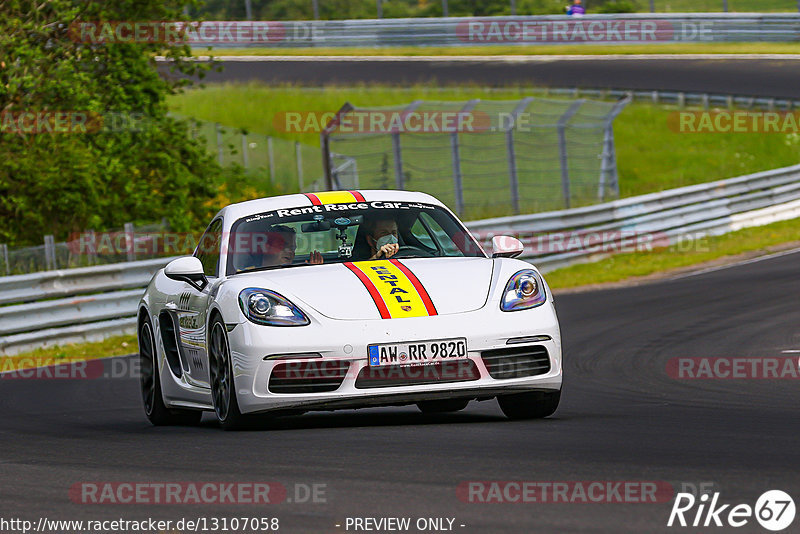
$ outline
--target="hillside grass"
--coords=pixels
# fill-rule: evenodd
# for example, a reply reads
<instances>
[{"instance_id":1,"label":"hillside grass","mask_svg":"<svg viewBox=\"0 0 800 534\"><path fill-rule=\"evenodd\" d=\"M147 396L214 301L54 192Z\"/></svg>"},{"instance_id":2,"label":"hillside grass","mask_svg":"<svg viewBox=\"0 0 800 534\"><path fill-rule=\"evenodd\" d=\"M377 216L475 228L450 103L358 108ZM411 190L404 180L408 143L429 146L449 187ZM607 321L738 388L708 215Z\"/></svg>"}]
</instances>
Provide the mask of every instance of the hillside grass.
<instances>
[{"instance_id":1,"label":"hillside grass","mask_svg":"<svg viewBox=\"0 0 800 534\"><path fill-rule=\"evenodd\" d=\"M759 227L748 228L718 236L700 238L694 241L646 252L639 252L620 254L592 263L579 264L555 270L545 275L548 283L554 289L574 288L588 285L618 282L699 265L704 263L745 254L763 255L771 252L770 248L795 241L800 247L800 217Z\"/></svg>"}]
</instances>

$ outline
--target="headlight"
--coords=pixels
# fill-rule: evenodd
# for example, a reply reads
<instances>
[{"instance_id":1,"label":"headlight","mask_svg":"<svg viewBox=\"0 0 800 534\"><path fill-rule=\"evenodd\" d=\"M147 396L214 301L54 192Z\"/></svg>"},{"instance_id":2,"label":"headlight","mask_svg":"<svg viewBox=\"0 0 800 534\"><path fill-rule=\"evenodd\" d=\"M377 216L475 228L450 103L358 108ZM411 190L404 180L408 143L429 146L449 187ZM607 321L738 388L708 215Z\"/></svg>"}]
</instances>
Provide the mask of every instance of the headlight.
<instances>
[{"instance_id":1,"label":"headlight","mask_svg":"<svg viewBox=\"0 0 800 534\"><path fill-rule=\"evenodd\" d=\"M251 321L257 324L272 326L299 326L308 325L310 322L303 312L287 299L272 291L256 288L243 289L239 296L239 304L245 316Z\"/></svg>"},{"instance_id":2,"label":"headlight","mask_svg":"<svg viewBox=\"0 0 800 534\"><path fill-rule=\"evenodd\" d=\"M526 269L516 273L511 277L506 286L501 303L501 309L504 311L515 311L533 308L542 304L546 301L546 293L544 283L540 275L535 271L531 269Z\"/></svg>"}]
</instances>

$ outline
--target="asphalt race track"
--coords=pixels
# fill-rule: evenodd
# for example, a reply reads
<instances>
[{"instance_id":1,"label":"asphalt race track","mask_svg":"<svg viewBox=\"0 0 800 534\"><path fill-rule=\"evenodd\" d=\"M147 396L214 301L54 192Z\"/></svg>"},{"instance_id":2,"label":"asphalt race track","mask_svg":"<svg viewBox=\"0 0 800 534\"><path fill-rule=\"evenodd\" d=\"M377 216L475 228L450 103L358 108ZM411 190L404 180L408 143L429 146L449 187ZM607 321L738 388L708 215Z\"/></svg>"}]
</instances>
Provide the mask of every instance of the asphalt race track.
<instances>
[{"instance_id":1,"label":"asphalt race track","mask_svg":"<svg viewBox=\"0 0 800 534\"><path fill-rule=\"evenodd\" d=\"M156 428L149 425L142 412L137 381L132 377L73 380L1 379L0 474L7 483L0 487L0 516L37 520L46 510L49 519L128 519L230 516L279 517L282 532L344 532L346 517L455 517L454 530L466 533L696 531L665 527L672 504L535 503L531 504L479 504L459 501L455 488L464 481L665 481L678 490L683 483L711 483L723 502L753 504L766 489L783 489L797 500L800 495L799 399L798 380L676 380L665 372L670 357L797 357L800 346L800 251L703 274L627 288L557 296L565 346L565 388L560 409L551 419L528 422L505 421L494 402L472 403L464 412L450 415L422 415L413 407L313 414L281 419L257 430L234 433L222 431L206 417L200 428ZM75 504L67 495L71 485L86 481L174 482L179 481L279 481L293 498L295 484L325 484L325 502L219 506ZM765 532L753 520L739 532Z\"/></svg>"},{"instance_id":2,"label":"asphalt race track","mask_svg":"<svg viewBox=\"0 0 800 534\"><path fill-rule=\"evenodd\" d=\"M572 87L701 92L782 98L800 98L800 60L795 56L788 58L707 59L691 58L605 58L598 56L581 59L538 56L526 59L512 58L505 59L476 57L459 59L435 58L411 58L395 59L379 58L327 59L323 57L306 60L264 57L254 61L235 59L223 59L223 72L209 72L204 81L211 83L227 81L261 81L267 83L289 83L312 86L361 83L407 84L437 81L443 85L476 84L488 86L527 85L558 87Z\"/></svg>"}]
</instances>

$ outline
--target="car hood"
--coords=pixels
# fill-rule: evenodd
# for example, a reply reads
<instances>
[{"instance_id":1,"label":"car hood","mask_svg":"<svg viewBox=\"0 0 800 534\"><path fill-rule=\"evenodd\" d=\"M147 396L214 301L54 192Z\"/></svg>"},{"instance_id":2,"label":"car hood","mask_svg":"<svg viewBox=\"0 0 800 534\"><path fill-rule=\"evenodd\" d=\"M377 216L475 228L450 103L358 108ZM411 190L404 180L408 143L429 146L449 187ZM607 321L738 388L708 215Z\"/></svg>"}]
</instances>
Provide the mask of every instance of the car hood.
<instances>
[{"instance_id":1,"label":"car hood","mask_svg":"<svg viewBox=\"0 0 800 534\"><path fill-rule=\"evenodd\" d=\"M259 285L294 298L300 307L309 307L329 318L350 320L389 319L403 317L406 313L400 308L413 308L410 316L455 314L476 310L484 306L488 298L494 261L486 258L418 258L391 261L342 263L296 267L247 275L260 277ZM408 290L409 296L395 289L380 277L383 273L389 279L396 274L401 280L400 286ZM397 296L403 299L400 304L393 301ZM389 270L381 270L382 265Z\"/></svg>"}]
</instances>

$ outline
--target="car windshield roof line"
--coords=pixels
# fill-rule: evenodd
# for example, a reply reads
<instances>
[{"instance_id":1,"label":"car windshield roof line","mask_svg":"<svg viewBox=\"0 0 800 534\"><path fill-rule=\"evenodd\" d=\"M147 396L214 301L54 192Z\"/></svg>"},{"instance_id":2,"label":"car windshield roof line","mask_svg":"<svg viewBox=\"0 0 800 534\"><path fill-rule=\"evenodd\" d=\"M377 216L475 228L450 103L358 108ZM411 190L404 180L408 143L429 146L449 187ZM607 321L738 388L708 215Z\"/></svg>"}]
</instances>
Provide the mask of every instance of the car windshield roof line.
<instances>
[{"instance_id":1,"label":"car windshield roof line","mask_svg":"<svg viewBox=\"0 0 800 534\"><path fill-rule=\"evenodd\" d=\"M397 236L401 246L409 246L413 250L394 255L398 258L461 257L486 256L458 218L443 207L422 202L376 201L368 203L347 204L343 203L284 208L240 217L231 227L231 246L236 253L228 252L227 268L235 274L317 264L320 252L325 264L368 260L376 252L368 241L366 236L375 228L378 221L391 220L397 227ZM295 254L281 252L290 241ZM276 265L275 262L291 261L293 257L294 263Z\"/></svg>"}]
</instances>

